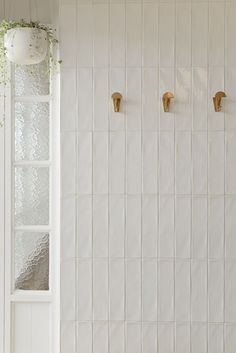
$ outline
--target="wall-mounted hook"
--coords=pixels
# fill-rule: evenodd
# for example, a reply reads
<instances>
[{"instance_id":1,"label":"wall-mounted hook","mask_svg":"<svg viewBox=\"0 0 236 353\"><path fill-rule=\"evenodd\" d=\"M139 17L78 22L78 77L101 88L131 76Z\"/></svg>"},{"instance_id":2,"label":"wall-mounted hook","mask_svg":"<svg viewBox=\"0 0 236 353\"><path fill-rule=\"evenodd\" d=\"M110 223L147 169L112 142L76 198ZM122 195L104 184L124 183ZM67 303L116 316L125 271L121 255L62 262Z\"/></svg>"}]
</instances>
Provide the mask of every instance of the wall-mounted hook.
<instances>
[{"instance_id":1,"label":"wall-mounted hook","mask_svg":"<svg viewBox=\"0 0 236 353\"><path fill-rule=\"evenodd\" d=\"M218 91L215 95L215 97L213 97L213 100L215 112L220 112L222 107L221 104L221 100L223 97L227 97L226 96L225 92L221 91Z\"/></svg>"},{"instance_id":2,"label":"wall-mounted hook","mask_svg":"<svg viewBox=\"0 0 236 353\"><path fill-rule=\"evenodd\" d=\"M169 92L165 92L163 95L162 99L164 112L169 112L170 110L170 103L172 98L174 98L174 97L173 93Z\"/></svg>"},{"instance_id":3,"label":"wall-mounted hook","mask_svg":"<svg viewBox=\"0 0 236 353\"><path fill-rule=\"evenodd\" d=\"M117 112L121 111L120 110L120 107L122 96L119 92L114 92L111 97L113 100L114 111Z\"/></svg>"}]
</instances>

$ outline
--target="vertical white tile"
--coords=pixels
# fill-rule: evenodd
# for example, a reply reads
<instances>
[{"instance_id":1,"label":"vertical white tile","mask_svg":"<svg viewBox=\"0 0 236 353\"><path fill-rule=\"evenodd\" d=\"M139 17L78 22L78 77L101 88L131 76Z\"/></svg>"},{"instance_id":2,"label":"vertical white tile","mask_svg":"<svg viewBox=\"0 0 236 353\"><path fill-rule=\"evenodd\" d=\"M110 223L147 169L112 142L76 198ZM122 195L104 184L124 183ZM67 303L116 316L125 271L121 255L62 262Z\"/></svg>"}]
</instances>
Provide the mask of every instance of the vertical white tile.
<instances>
[{"instance_id":1,"label":"vertical white tile","mask_svg":"<svg viewBox=\"0 0 236 353\"><path fill-rule=\"evenodd\" d=\"M126 7L126 63L128 67L137 67L141 65L141 47L142 29L141 25L142 21L141 10L141 5L136 3L132 4L127 4Z\"/></svg>"},{"instance_id":2,"label":"vertical white tile","mask_svg":"<svg viewBox=\"0 0 236 353\"><path fill-rule=\"evenodd\" d=\"M174 319L174 266L173 261L169 260L170 261L160 261L159 264L159 272L158 276L159 280L158 301L158 315L159 321L173 321Z\"/></svg>"},{"instance_id":3,"label":"vertical white tile","mask_svg":"<svg viewBox=\"0 0 236 353\"><path fill-rule=\"evenodd\" d=\"M79 322L78 324L77 322L77 351L80 353L92 353L92 344L93 340L92 333L92 323L88 322L87 323L83 323Z\"/></svg>"},{"instance_id":4,"label":"vertical white tile","mask_svg":"<svg viewBox=\"0 0 236 353\"><path fill-rule=\"evenodd\" d=\"M93 327L93 352L96 353L108 353L108 323L106 322L94 322Z\"/></svg>"},{"instance_id":5,"label":"vertical white tile","mask_svg":"<svg viewBox=\"0 0 236 353\"><path fill-rule=\"evenodd\" d=\"M160 198L159 215L159 257L173 257L174 255L174 197L172 196L161 196Z\"/></svg>"},{"instance_id":6,"label":"vertical white tile","mask_svg":"<svg viewBox=\"0 0 236 353\"><path fill-rule=\"evenodd\" d=\"M217 197L209 197L208 202L208 256L211 258L224 258L224 196L219 196Z\"/></svg>"},{"instance_id":7,"label":"vertical white tile","mask_svg":"<svg viewBox=\"0 0 236 353\"><path fill-rule=\"evenodd\" d=\"M51 4L46 0L36 0L33 5L31 10L32 14L32 17L33 21L40 21L40 23L53 23L54 18L55 14L52 8L52 4Z\"/></svg>"},{"instance_id":8,"label":"vertical white tile","mask_svg":"<svg viewBox=\"0 0 236 353\"><path fill-rule=\"evenodd\" d=\"M75 320L76 313L75 310L75 289L76 285L75 268L75 260L73 259L71 260L63 261L61 264L61 298L60 296L61 304L61 320L64 321Z\"/></svg>"},{"instance_id":9,"label":"vertical white tile","mask_svg":"<svg viewBox=\"0 0 236 353\"><path fill-rule=\"evenodd\" d=\"M61 72L61 100L60 105L61 127L61 131L71 131L75 130L76 122L77 111L76 90L76 73L75 69L62 69ZM70 109L67 108L70 107Z\"/></svg>"},{"instance_id":10,"label":"vertical white tile","mask_svg":"<svg viewBox=\"0 0 236 353\"><path fill-rule=\"evenodd\" d=\"M177 3L176 6L176 66L181 67L189 67L191 64L191 7L190 3Z\"/></svg>"},{"instance_id":11,"label":"vertical white tile","mask_svg":"<svg viewBox=\"0 0 236 353\"><path fill-rule=\"evenodd\" d=\"M127 198L127 203L126 226L126 235L127 239L126 250L126 256L129 257L140 257L141 255L141 196L139 195L128 195Z\"/></svg>"},{"instance_id":12,"label":"vertical white tile","mask_svg":"<svg viewBox=\"0 0 236 353\"><path fill-rule=\"evenodd\" d=\"M118 257L124 257L124 250L125 228L125 201L123 195L110 195L109 202L109 254L111 258Z\"/></svg>"},{"instance_id":13,"label":"vertical white tile","mask_svg":"<svg viewBox=\"0 0 236 353\"><path fill-rule=\"evenodd\" d=\"M110 116L109 126L111 131L121 131L125 129L125 119L126 103L126 99L125 95L126 93L125 84L126 86L125 79L125 69L123 68L112 68L110 71L110 94L109 92L110 103L109 105L110 109L109 118ZM122 98L119 112L114 112L113 99L112 101L111 96L113 92L119 92L121 93L123 98Z\"/></svg>"},{"instance_id":14,"label":"vertical white tile","mask_svg":"<svg viewBox=\"0 0 236 353\"><path fill-rule=\"evenodd\" d=\"M208 102L207 87L208 83L207 68L192 68L192 100L193 110L192 114L193 120L193 130L207 130L207 112ZM201 43L203 38L199 37ZM205 4L201 3L197 5ZM209 102L212 103L212 100ZM211 99L213 98L208 98Z\"/></svg>"},{"instance_id":15,"label":"vertical white tile","mask_svg":"<svg viewBox=\"0 0 236 353\"><path fill-rule=\"evenodd\" d=\"M201 197L194 197L192 200L192 257L200 259L201 258L206 258L207 256L207 197L203 196Z\"/></svg>"},{"instance_id":16,"label":"vertical white tile","mask_svg":"<svg viewBox=\"0 0 236 353\"><path fill-rule=\"evenodd\" d=\"M236 258L236 240L234 235L236 224L236 197L232 196L229 196L225 198L225 252L226 258Z\"/></svg>"},{"instance_id":17,"label":"vertical white tile","mask_svg":"<svg viewBox=\"0 0 236 353\"><path fill-rule=\"evenodd\" d=\"M22 0L20 3L13 0L6 2L5 6L5 10L3 8L3 12L1 15L2 17L4 13L4 17L4 18L8 18L16 21L20 19L18 18L23 18L27 21L30 21L30 17L31 17L29 4L26 0Z\"/></svg>"},{"instance_id":18,"label":"vertical white tile","mask_svg":"<svg viewBox=\"0 0 236 353\"><path fill-rule=\"evenodd\" d=\"M94 66L97 67L104 67L108 65L108 30L109 24L108 15L109 13L108 8L108 4L94 4L93 7L93 24L94 32L96 40L93 41L94 53Z\"/></svg>"},{"instance_id":19,"label":"vertical white tile","mask_svg":"<svg viewBox=\"0 0 236 353\"><path fill-rule=\"evenodd\" d=\"M127 135L127 192L131 194L140 193L141 191L141 157L141 133L139 132L128 132Z\"/></svg>"},{"instance_id":20,"label":"vertical white tile","mask_svg":"<svg viewBox=\"0 0 236 353\"><path fill-rule=\"evenodd\" d=\"M173 5L169 3L160 3L159 10L159 39L160 61L160 67L174 67L175 37L175 10Z\"/></svg>"},{"instance_id":21,"label":"vertical white tile","mask_svg":"<svg viewBox=\"0 0 236 353\"><path fill-rule=\"evenodd\" d=\"M191 326L191 353L207 353L207 328L206 324L200 323L193 323Z\"/></svg>"},{"instance_id":22,"label":"vertical white tile","mask_svg":"<svg viewBox=\"0 0 236 353\"><path fill-rule=\"evenodd\" d=\"M234 67L226 67L225 70L225 91L227 95L227 99L224 100L225 123L225 129L229 131L236 130L235 110L236 108L236 89L235 85L236 77L236 68Z\"/></svg>"},{"instance_id":23,"label":"vertical white tile","mask_svg":"<svg viewBox=\"0 0 236 353\"><path fill-rule=\"evenodd\" d=\"M78 5L78 16L77 35L78 51L77 49L78 65L80 67L88 67L93 65L93 9L92 5L88 4ZM67 51L70 53L70 50Z\"/></svg>"},{"instance_id":24,"label":"vertical white tile","mask_svg":"<svg viewBox=\"0 0 236 353\"><path fill-rule=\"evenodd\" d=\"M78 265L77 274L77 308L78 312L77 313L77 317L78 321L87 321L92 319L92 261L90 260L86 260L82 259L84 260L78 260L77 267Z\"/></svg>"},{"instance_id":25,"label":"vertical white tile","mask_svg":"<svg viewBox=\"0 0 236 353\"><path fill-rule=\"evenodd\" d=\"M175 176L174 169L174 136L172 132L161 132L159 139L159 193L161 194L165 194L174 193L174 174Z\"/></svg>"},{"instance_id":26,"label":"vertical white tile","mask_svg":"<svg viewBox=\"0 0 236 353\"><path fill-rule=\"evenodd\" d=\"M207 158L208 154L207 141L207 133L205 132L194 132L192 135L192 159L193 167L192 165L193 170L192 179L192 188L193 194L206 194L207 192Z\"/></svg>"},{"instance_id":27,"label":"vertical white tile","mask_svg":"<svg viewBox=\"0 0 236 353\"><path fill-rule=\"evenodd\" d=\"M75 226L76 222L75 221L76 217L75 212L75 199L74 195L69 197L63 198L61 200L61 256L62 260L72 258L74 258L76 254L75 251ZM67 211L70 210L70 212Z\"/></svg>"},{"instance_id":28,"label":"vertical white tile","mask_svg":"<svg viewBox=\"0 0 236 353\"><path fill-rule=\"evenodd\" d=\"M170 323L166 324L158 324L158 344L159 352L166 353L174 353L174 330L173 323Z\"/></svg>"},{"instance_id":29,"label":"vertical white tile","mask_svg":"<svg viewBox=\"0 0 236 353\"><path fill-rule=\"evenodd\" d=\"M110 353L124 353L125 341L124 343L125 339L124 332L125 332L124 327L124 322L110 322L109 325L109 349Z\"/></svg>"},{"instance_id":30,"label":"vertical white tile","mask_svg":"<svg viewBox=\"0 0 236 353\"><path fill-rule=\"evenodd\" d=\"M236 132L227 132L225 136L226 140L226 150L225 173L226 173L225 177L226 189L226 193L232 194L232 193L236 194L236 155L235 157L236 143L235 141L236 137Z\"/></svg>"},{"instance_id":31,"label":"vertical white tile","mask_svg":"<svg viewBox=\"0 0 236 353\"><path fill-rule=\"evenodd\" d=\"M176 193L179 194L190 194L191 192L191 137L191 133L189 132L176 132Z\"/></svg>"},{"instance_id":32,"label":"vertical white tile","mask_svg":"<svg viewBox=\"0 0 236 353\"><path fill-rule=\"evenodd\" d=\"M157 325L151 324L147 323L149 324L143 324L142 329L142 343L143 353L156 352L157 352Z\"/></svg>"},{"instance_id":33,"label":"vertical white tile","mask_svg":"<svg viewBox=\"0 0 236 353\"><path fill-rule=\"evenodd\" d=\"M175 246L176 258L190 258L190 249L191 227L191 196L176 196L175 207Z\"/></svg>"},{"instance_id":34,"label":"vertical white tile","mask_svg":"<svg viewBox=\"0 0 236 353\"><path fill-rule=\"evenodd\" d=\"M190 324L181 324L177 323L175 332L176 340L175 345L176 343L176 353L190 353L191 342L190 339Z\"/></svg>"},{"instance_id":35,"label":"vertical white tile","mask_svg":"<svg viewBox=\"0 0 236 353\"><path fill-rule=\"evenodd\" d=\"M191 19L192 25L192 43L195 43L192 46L192 63L193 67L200 67L207 66L207 37L206 33L208 33L208 2L197 2L192 4L192 15Z\"/></svg>"},{"instance_id":36,"label":"vertical white tile","mask_svg":"<svg viewBox=\"0 0 236 353\"><path fill-rule=\"evenodd\" d=\"M178 130L192 130L192 124L191 117L192 113L191 100L191 80L192 72L190 68L178 68L176 71L176 88L174 104L174 110L176 114L175 117L175 128ZM180 5L185 5L184 3Z\"/></svg>"},{"instance_id":37,"label":"vertical white tile","mask_svg":"<svg viewBox=\"0 0 236 353\"><path fill-rule=\"evenodd\" d=\"M234 353L236 344L236 325L228 325L228 323L225 327L225 353Z\"/></svg>"},{"instance_id":38,"label":"vertical white tile","mask_svg":"<svg viewBox=\"0 0 236 353\"><path fill-rule=\"evenodd\" d=\"M127 324L126 333L126 353L132 353L134 352L141 353L141 325L138 323L129 323Z\"/></svg>"},{"instance_id":39,"label":"vertical white tile","mask_svg":"<svg viewBox=\"0 0 236 353\"><path fill-rule=\"evenodd\" d=\"M78 120L77 125L79 131L91 131L93 126L93 103L92 105L93 99L93 73L91 68L79 68L78 71L78 84L77 82L78 88ZM70 106L71 105L66 104L67 113ZM71 89L67 89L71 93Z\"/></svg>"},{"instance_id":40,"label":"vertical white tile","mask_svg":"<svg viewBox=\"0 0 236 353\"><path fill-rule=\"evenodd\" d=\"M158 136L156 132L143 132L142 139L143 157L143 161L142 165L143 169L142 175L143 181L143 193L157 193L157 189L158 167Z\"/></svg>"},{"instance_id":41,"label":"vertical white tile","mask_svg":"<svg viewBox=\"0 0 236 353\"><path fill-rule=\"evenodd\" d=\"M175 105L172 99L170 107L170 112L164 112L163 107L162 98L164 93L169 91L175 95L175 72L173 68L161 68L159 72L159 90L160 98L159 96L160 112L160 119L159 126L160 130L174 130L175 118L174 120Z\"/></svg>"},{"instance_id":42,"label":"vertical white tile","mask_svg":"<svg viewBox=\"0 0 236 353\"><path fill-rule=\"evenodd\" d=\"M108 260L106 259L94 259L93 262L93 319L96 320L107 320L108 318Z\"/></svg>"},{"instance_id":43,"label":"vertical white tile","mask_svg":"<svg viewBox=\"0 0 236 353\"><path fill-rule=\"evenodd\" d=\"M224 351L224 329L223 324L216 324L210 323L208 327L208 352L211 353L223 353Z\"/></svg>"},{"instance_id":44,"label":"vertical white tile","mask_svg":"<svg viewBox=\"0 0 236 353\"><path fill-rule=\"evenodd\" d=\"M124 65L125 63L125 5L120 3L115 3L110 5L110 63L112 67L119 67ZM119 28L119 30L116 29Z\"/></svg>"},{"instance_id":45,"label":"vertical white tile","mask_svg":"<svg viewBox=\"0 0 236 353\"><path fill-rule=\"evenodd\" d=\"M94 133L93 136L93 193L97 194L101 194L109 192L108 191L108 133L106 132L101 132L97 133Z\"/></svg>"},{"instance_id":46,"label":"vertical white tile","mask_svg":"<svg viewBox=\"0 0 236 353\"><path fill-rule=\"evenodd\" d=\"M142 310L143 308L142 319L144 321L157 321L157 260L153 259L145 259L143 260L142 271Z\"/></svg>"},{"instance_id":47,"label":"vertical white tile","mask_svg":"<svg viewBox=\"0 0 236 353\"><path fill-rule=\"evenodd\" d=\"M99 68L95 69L94 70L94 130L103 130L103 131L108 129L108 69L104 69ZM89 103L92 104L92 102Z\"/></svg>"},{"instance_id":48,"label":"vertical white tile","mask_svg":"<svg viewBox=\"0 0 236 353\"><path fill-rule=\"evenodd\" d=\"M157 58L158 52L158 11L157 4L153 3L144 3L143 8L143 42L142 47L143 67L156 67L158 64L158 56Z\"/></svg>"},{"instance_id":49,"label":"vertical white tile","mask_svg":"<svg viewBox=\"0 0 236 353\"><path fill-rule=\"evenodd\" d=\"M68 68L75 68L76 64L76 52L77 48L76 39L76 12L73 4L63 4L60 8L60 57L63 61L63 67ZM14 2L14 6L12 3L12 6L16 9L17 2ZM22 2L18 4L23 10ZM25 13L23 16L17 18L22 18L26 19ZM21 16L18 8L18 12L17 16ZM37 17L36 21L40 20Z\"/></svg>"},{"instance_id":50,"label":"vertical white tile","mask_svg":"<svg viewBox=\"0 0 236 353\"><path fill-rule=\"evenodd\" d=\"M126 269L126 320L131 321L140 321L141 317L141 260L137 259L133 259L131 260L127 260Z\"/></svg>"},{"instance_id":51,"label":"vertical white tile","mask_svg":"<svg viewBox=\"0 0 236 353\"><path fill-rule=\"evenodd\" d=\"M110 300L110 304L109 306L110 310L110 314L109 316L110 320L124 320L124 300L125 296L124 291L124 283L125 268L124 259L112 259L110 260L109 277L109 288L110 294L109 296Z\"/></svg>"},{"instance_id":52,"label":"vertical white tile","mask_svg":"<svg viewBox=\"0 0 236 353\"><path fill-rule=\"evenodd\" d=\"M76 349L75 344L76 346L75 339L75 321L61 321L61 331L60 329L61 337L60 347L61 349L61 353L66 353L70 352L71 353L75 353L76 351ZM28 353L27 350L24 350L25 353Z\"/></svg>"},{"instance_id":53,"label":"vertical white tile","mask_svg":"<svg viewBox=\"0 0 236 353\"><path fill-rule=\"evenodd\" d=\"M126 73L126 77L127 83L126 81L127 89L127 94L125 102L126 112L126 125L128 130L140 130L141 128L141 69L137 68L129 68Z\"/></svg>"},{"instance_id":54,"label":"vertical white tile","mask_svg":"<svg viewBox=\"0 0 236 353\"><path fill-rule=\"evenodd\" d=\"M155 131L159 128L158 115L159 106L158 87L158 70L153 68L144 68L142 74L142 130L148 130Z\"/></svg>"},{"instance_id":55,"label":"vertical white tile","mask_svg":"<svg viewBox=\"0 0 236 353\"><path fill-rule=\"evenodd\" d=\"M233 262L227 261L225 265L225 321L228 322L235 322L236 320L236 304L235 300L236 292L236 285L235 281L236 271L236 262Z\"/></svg>"},{"instance_id":56,"label":"vertical white tile","mask_svg":"<svg viewBox=\"0 0 236 353\"><path fill-rule=\"evenodd\" d=\"M4 15L4 2L5 1L1 0L0 5L1 15L0 19L1 18L2 21L3 19L6 14L6 12L5 13ZM5 9L6 10L6 7Z\"/></svg>"},{"instance_id":57,"label":"vertical white tile","mask_svg":"<svg viewBox=\"0 0 236 353\"><path fill-rule=\"evenodd\" d=\"M224 143L224 132L210 132L208 136L209 146L209 151L208 172L209 194L223 194L224 192L224 148L225 150Z\"/></svg>"},{"instance_id":58,"label":"vertical white tile","mask_svg":"<svg viewBox=\"0 0 236 353\"><path fill-rule=\"evenodd\" d=\"M6 12L5 13L4 15L4 2L5 1L1 0L0 4L1 18L0 16L1 20L3 20L5 15L6 15ZM6 11L6 7L5 10Z\"/></svg>"},{"instance_id":59,"label":"vertical white tile","mask_svg":"<svg viewBox=\"0 0 236 353\"><path fill-rule=\"evenodd\" d=\"M108 253L108 196L106 195L94 195L93 198L93 256L96 257L106 257Z\"/></svg>"},{"instance_id":60,"label":"vertical white tile","mask_svg":"<svg viewBox=\"0 0 236 353\"><path fill-rule=\"evenodd\" d=\"M125 132L110 132L110 144L109 167L109 189L110 193L124 193L125 187L125 159L126 161L125 154Z\"/></svg>"},{"instance_id":61,"label":"vertical white tile","mask_svg":"<svg viewBox=\"0 0 236 353\"><path fill-rule=\"evenodd\" d=\"M236 33L236 25L235 21L236 11L236 4L233 2L229 2L228 4L227 2L225 9L226 11L225 16L226 30L225 43L225 47L226 65L229 66L235 66L236 58L236 51L233 45L232 44L234 40Z\"/></svg>"},{"instance_id":62,"label":"vertical white tile","mask_svg":"<svg viewBox=\"0 0 236 353\"><path fill-rule=\"evenodd\" d=\"M177 260L175 266L175 320L181 322L186 322L190 320L190 261L185 261Z\"/></svg>"},{"instance_id":63,"label":"vertical white tile","mask_svg":"<svg viewBox=\"0 0 236 353\"><path fill-rule=\"evenodd\" d=\"M158 200L156 195L143 195L142 200L142 257L157 257L158 232Z\"/></svg>"},{"instance_id":64,"label":"vertical white tile","mask_svg":"<svg viewBox=\"0 0 236 353\"><path fill-rule=\"evenodd\" d=\"M191 299L191 317L193 321L206 321L207 319L207 265L206 261L198 261L194 260L192 261L191 270L191 280L192 284Z\"/></svg>"},{"instance_id":65,"label":"vertical white tile","mask_svg":"<svg viewBox=\"0 0 236 353\"><path fill-rule=\"evenodd\" d=\"M92 133L88 132L82 132L78 134L78 152L77 156L78 160L78 168L77 172L78 176L78 193L84 194L88 194L92 192Z\"/></svg>"},{"instance_id":66,"label":"vertical white tile","mask_svg":"<svg viewBox=\"0 0 236 353\"><path fill-rule=\"evenodd\" d=\"M92 196L90 195L80 195L77 200L77 256L82 258L91 257L92 255ZM66 213L71 213L69 212L68 212L69 208L68 208Z\"/></svg>"},{"instance_id":67,"label":"vertical white tile","mask_svg":"<svg viewBox=\"0 0 236 353\"><path fill-rule=\"evenodd\" d=\"M224 322L224 265L223 261L218 261L212 260L214 261L209 261L208 268L208 297L209 295L208 302L208 320L211 322Z\"/></svg>"},{"instance_id":68,"label":"vertical white tile","mask_svg":"<svg viewBox=\"0 0 236 353\"><path fill-rule=\"evenodd\" d=\"M209 2L209 46L208 51L209 61L209 65L214 66L223 66L224 64L224 8L224 4L220 2L214 4Z\"/></svg>"},{"instance_id":69,"label":"vertical white tile","mask_svg":"<svg viewBox=\"0 0 236 353\"><path fill-rule=\"evenodd\" d=\"M70 194L74 194L75 192L75 186L76 164L76 138L75 133L69 132L61 134L61 191L62 195Z\"/></svg>"},{"instance_id":70,"label":"vertical white tile","mask_svg":"<svg viewBox=\"0 0 236 353\"><path fill-rule=\"evenodd\" d=\"M213 99L213 98L218 91L225 91L224 84L224 75L225 75L223 67L209 67L208 72L208 125L208 129L211 130L219 130L223 131L224 129L224 117L225 107L224 102L225 98L222 99L222 107L223 107L221 112L215 112L214 108Z\"/></svg>"}]
</instances>

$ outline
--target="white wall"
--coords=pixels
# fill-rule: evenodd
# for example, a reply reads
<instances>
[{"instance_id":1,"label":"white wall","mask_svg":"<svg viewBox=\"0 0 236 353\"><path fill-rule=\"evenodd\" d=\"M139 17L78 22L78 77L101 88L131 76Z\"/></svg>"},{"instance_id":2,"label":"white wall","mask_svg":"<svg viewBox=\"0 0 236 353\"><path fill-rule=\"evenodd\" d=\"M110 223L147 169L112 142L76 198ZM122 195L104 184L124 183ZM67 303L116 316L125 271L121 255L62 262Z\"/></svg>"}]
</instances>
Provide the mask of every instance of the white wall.
<instances>
[{"instance_id":1,"label":"white wall","mask_svg":"<svg viewBox=\"0 0 236 353\"><path fill-rule=\"evenodd\" d=\"M191 2L166 1L162 2L117 1L63 0L60 6L62 73L61 104L62 210L61 295L61 353L124 353L157 353L234 353L236 344L236 237L236 44L236 2L211 1ZM223 113L214 113L212 99L217 90L225 90L228 97L223 101ZM113 114L110 97L113 91L120 91L124 98L121 114ZM171 113L162 113L161 94L169 90L175 94Z\"/></svg>"}]
</instances>

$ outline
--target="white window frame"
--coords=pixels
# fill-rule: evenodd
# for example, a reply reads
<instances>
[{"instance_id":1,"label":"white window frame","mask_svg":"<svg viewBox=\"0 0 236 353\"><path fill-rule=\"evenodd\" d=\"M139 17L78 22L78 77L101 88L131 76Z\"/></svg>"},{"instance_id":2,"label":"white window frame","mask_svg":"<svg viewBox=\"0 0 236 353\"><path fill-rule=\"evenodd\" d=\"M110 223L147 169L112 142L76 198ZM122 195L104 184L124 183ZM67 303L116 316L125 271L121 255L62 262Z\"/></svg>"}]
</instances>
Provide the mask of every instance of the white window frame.
<instances>
[{"instance_id":1,"label":"white window frame","mask_svg":"<svg viewBox=\"0 0 236 353\"><path fill-rule=\"evenodd\" d=\"M4 319L0 323L0 353L14 353L13 330L14 319L12 311L12 304L18 302L31 303L35 302L40 303L50 303L50 353L56 353L60 351L60 258L60 150L59 95L59 74L55 74L51 82L51 93L47 96L34 96L33 100L39 102L46 101L50 102L50 160L43 162L29 162L15 163L12 154L15 142L13 125L15 105L15 101L28 101L33 99L29 96L21 97L14 97L12 88L14 84L13 79L6 85L5 104L5 126L0 132L0 192L1 196L0 201L0 313L4 311ZM44 165L50 167L50 200L49 204L50 214L50 222L49 226L43 227L38 226L30 227L34 230L50 231L50 268L49 291L14 291L12 284L13 270L12 263L13 259L12 242L12 238L14 234L12 215L14 211L14 190L12 176L13 167L20 164L29 165ZM20 230L29 229L29 227L21 226ZM11 67L11 78L13 78L13 67Z\"/></svg>"}]
</instances>

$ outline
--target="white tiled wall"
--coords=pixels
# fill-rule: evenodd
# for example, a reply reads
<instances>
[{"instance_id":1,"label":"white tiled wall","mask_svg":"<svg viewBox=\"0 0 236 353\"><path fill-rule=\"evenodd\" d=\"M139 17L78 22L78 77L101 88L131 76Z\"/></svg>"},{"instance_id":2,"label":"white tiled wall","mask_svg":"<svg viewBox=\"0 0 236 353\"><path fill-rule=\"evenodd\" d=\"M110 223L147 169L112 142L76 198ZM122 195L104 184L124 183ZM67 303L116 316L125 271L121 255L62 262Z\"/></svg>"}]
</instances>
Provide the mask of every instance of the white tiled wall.
<instances>
[{"instance_id":1,"label":"white tiled wall","mask_svg":"<svg viewBox=\"0 0 236 353\"><path fill-rule=\"evenodd\" d=\"M236 1L185 1L91 0L60 0L60 15L62 70L61 100L62 172L61 331L61 353L235 353L236 339L236 100ZM227 97L223 102L223 111L215 114L211 97L219 90L225 90ZM163 113L161 98L164 91L171 91L175 94L170 113ZM119 90L123 96L121 113L113 113L110 95Z\"/></svg>"}]
</instances>

